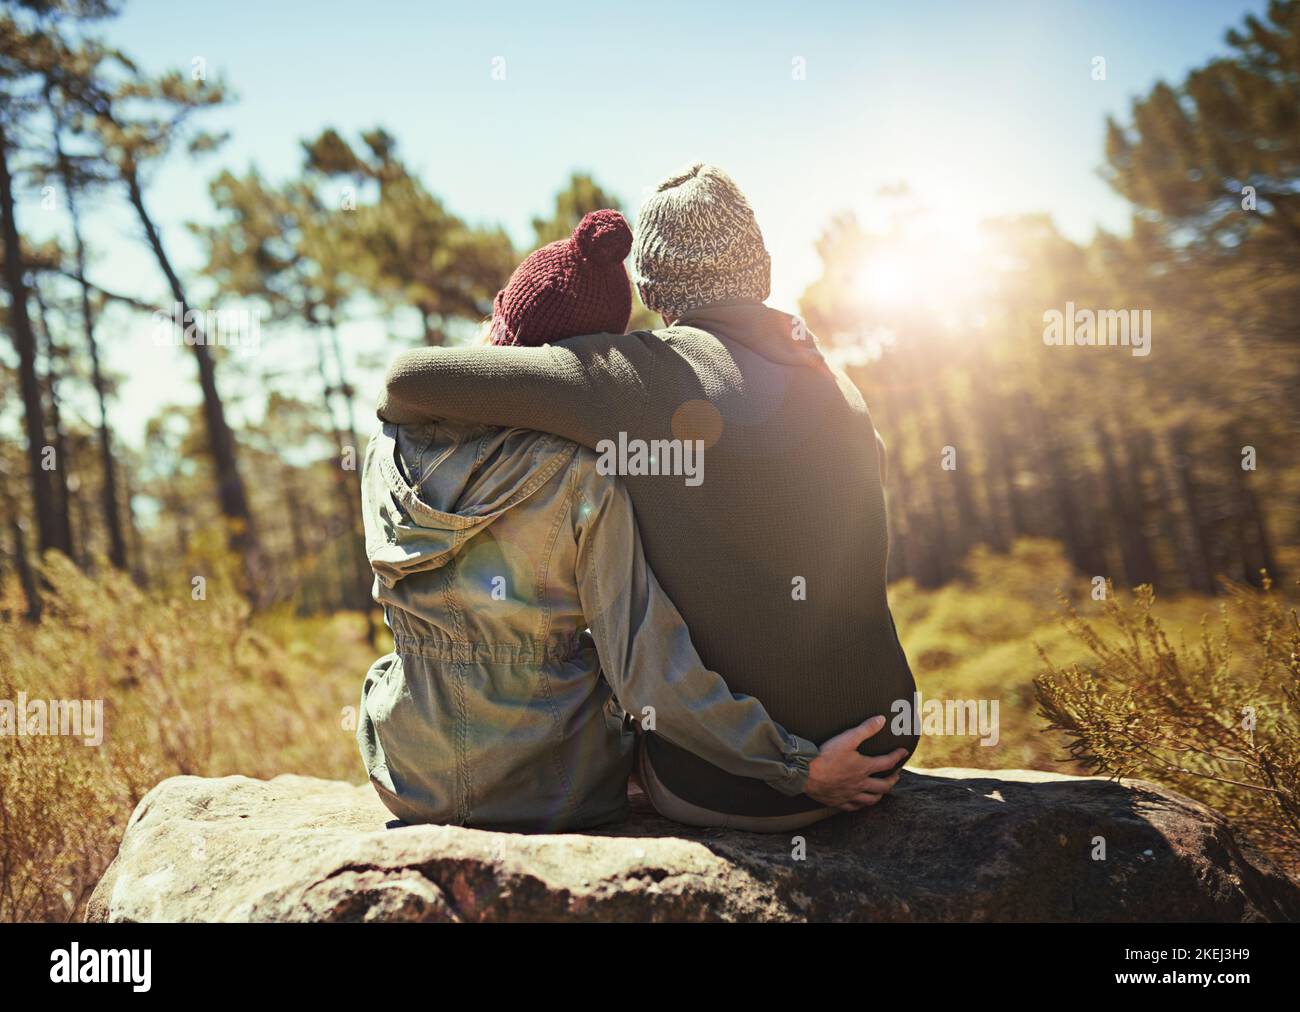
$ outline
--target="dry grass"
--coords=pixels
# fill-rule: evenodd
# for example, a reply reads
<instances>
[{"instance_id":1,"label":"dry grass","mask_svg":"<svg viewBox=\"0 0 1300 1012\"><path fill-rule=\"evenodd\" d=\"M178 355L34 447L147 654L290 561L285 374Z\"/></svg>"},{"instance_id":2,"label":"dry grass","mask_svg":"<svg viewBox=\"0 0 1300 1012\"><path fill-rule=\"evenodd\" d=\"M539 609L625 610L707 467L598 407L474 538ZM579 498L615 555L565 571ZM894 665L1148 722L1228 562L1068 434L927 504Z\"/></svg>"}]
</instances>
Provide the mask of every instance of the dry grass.
<instances>
[{"instance_id":1,"label":"dry grass","mask_svg":"<svg viewBox=\"0 0 1300 1012\"><path fill-rule=\"evenodd\" d=\"M1090 580L1072 571L1053 542L1025 540L1007 557L979 549L966 561L966 579L928 593L903 582L891 592L895 619L925 698L999 701L1000 741L984 747L975 736L923 738L915 758L920 765L1016 768L1139 777L1162 783L1222 811L1258 847L1294 873L1300 871L1300 633L1293 602L1275 588L1265 594L1240 586L1219 600L1194 595L1158 600L1148 593L1109 593L1104 601L1092 600Z\"/></svg>"},{"instance_id":2,"label":"dry grass","mask_svg":"<svg viewBox=\"0 0 1300 1012\"><path fill-rule=\"evenodd\" d=\"M130 813L147 789L172 774L271 776L291 772L362 782L352 729L361 679L374 657L358 615L300 619L289 606L253 617L228 578L218 551L179 564L176 587L147 595L115 572L87 576L57 556L46 565L46 619L36 628L22 622L17 586L0 587L0 699L103 699L106 731L99 748L66 736L0 738L0 920L69 920L80 916L90 892L115 852ZM1007 557L977 551L967 562L967 579L930 593L902 583L891 592L896 620L925 698L998 700L1000 741L985 748L973 737L925 737L916 758L926 766L1024 767L1075 772L1106 768L1096 713L1084 706L1094 673L1150 685L1144 706L1169 696L1171 672L1183 672L1182 699L1201 701L1187 712L1240 702L1237 684L1265 656L1280 681L1287 673L1286 608L1266 613L1248 603L1244 618L1221 631L1219 653L1193 664L1189 653L1172 666L1167 652L1125 667L1106 655L1106 644L1123 641L1126 614L1089 599L1089 582L1072 572L1053 543L1024 541ZM1158 770L1125 768L1195 794L1241 819L1257 837L1261 810L1254 795ZM1163 627L1193 629L1218 604L1201 597L1152 604L1148 614ZM1035 678L1044 669L1040 646L1053 661L1046 686L1059 686L1054 719L1063 730L1049 731L1035 692ZM1264 742L1296 730L1277 716L1282 697L1264 699L1256 682L1252 700L1265 706ZM1091 632L1061 621L1057 591L1072 601ZM205 600L192 600L190 575L209 572ZM1069 751L1082 738L1089 746Z\"/></svg>"},{"instance_id":3,"label":"dry grass","mask_svg":"<svg viewBox=\"0 0 1300 1012\"><path fill-rule=\"evenodd\" d=\"M1072 570L1055 542L1025 538L1006 556L978 547L964 563L965 578L934 591L922 591L905 581L891 588L891 601L897 626L924 699L995 700L999 703L1000 737L997 746L982 746L975 737L924 737L915 756L918 764L929 767L1026 768L1068 773L1087 773L1087 766L1070 755L1066 735L1046 731L1033 682L1044 667L1040 647L1062 666L1085 661L1090 652L1062 620L1060 597L1071 601L1082 617L1093 619L1104 634L1117 631L1102 602L1092 600L1090 580ZM1218 602L1206 597L1189 596L1159 601L1153 613L1171 628L1197 629L1204 614L1215 612ZM1238 630L1242 640L1250 638L1248 630Z\"/></svg>"},{"instance_id":4,"label":"dry grass","mask_svg":"<svg viewBox=\"0 0 1300 1012\"><path fill-rule=\"evenodd\" d=\"M60 557L52 555L44 571L48 584L45 619L35 628L17 619L22 609L14 585L0 591L0 611L11 617L0 625L0 699L103 699L105 736L98 748L66 736L0 738L0 920L67 920L79 917L92 888L114 854L129 815L145 791L174 774L271 776L288 771L360 782L364 779L352 732L360 682L374 655L363 639L363 621L356 615L301 619L287 609L250 617L246 604L218 572L207 583L206 600L192 600L188 576L172 593L148 595L111 570L91 579Z\"/></svg>"}]
</instances>

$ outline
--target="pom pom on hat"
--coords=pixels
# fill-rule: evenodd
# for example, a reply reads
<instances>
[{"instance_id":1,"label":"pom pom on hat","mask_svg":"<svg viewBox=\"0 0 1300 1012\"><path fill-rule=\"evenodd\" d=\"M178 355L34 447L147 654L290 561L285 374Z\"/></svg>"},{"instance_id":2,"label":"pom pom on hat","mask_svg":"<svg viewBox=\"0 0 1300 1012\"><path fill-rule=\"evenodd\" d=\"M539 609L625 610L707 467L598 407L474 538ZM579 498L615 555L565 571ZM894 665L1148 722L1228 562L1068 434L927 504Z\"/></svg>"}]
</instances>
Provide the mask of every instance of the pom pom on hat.
<instances>
[{"instance_id":1,"label":"pom pom on hat","mask_svg":"<svg viewBox=\"0 0 1300 1012\"><path fill-rule=\"evenodd\" d=\"M573 238L584 258L597 263L608 264L621 263L630 253L633 240L632 232L623 215L616 211L605 209L587 213L574 231Z\"/></svg>"}]
</instances>

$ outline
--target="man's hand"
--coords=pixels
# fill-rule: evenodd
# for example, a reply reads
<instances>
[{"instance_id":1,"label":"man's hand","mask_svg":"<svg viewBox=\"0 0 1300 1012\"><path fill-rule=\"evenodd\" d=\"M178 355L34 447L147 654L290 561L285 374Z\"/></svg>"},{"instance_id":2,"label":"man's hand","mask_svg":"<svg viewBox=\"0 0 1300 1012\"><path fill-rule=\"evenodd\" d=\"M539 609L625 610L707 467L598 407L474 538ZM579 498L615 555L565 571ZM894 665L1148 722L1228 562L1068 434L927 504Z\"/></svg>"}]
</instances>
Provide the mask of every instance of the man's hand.
<instances>
[{"instance_id":1,"label":"man's hand","mask_svg":"<svg viewBox=\"0 0 1300 1012\"><path fill-rule=\"evenodd\" d=\"M851 811L876 804L899 780L899 772L882 779L873 775L892 768L907 756L907 751L901 748L882 756L864 756L857 751L859 745L882 729L886 722L885 716L875 716L857 726L835 736L820 746L820 753L810 764L805 794L829 807L837 807L844 811Z\"/></svg>"}]
</instances>

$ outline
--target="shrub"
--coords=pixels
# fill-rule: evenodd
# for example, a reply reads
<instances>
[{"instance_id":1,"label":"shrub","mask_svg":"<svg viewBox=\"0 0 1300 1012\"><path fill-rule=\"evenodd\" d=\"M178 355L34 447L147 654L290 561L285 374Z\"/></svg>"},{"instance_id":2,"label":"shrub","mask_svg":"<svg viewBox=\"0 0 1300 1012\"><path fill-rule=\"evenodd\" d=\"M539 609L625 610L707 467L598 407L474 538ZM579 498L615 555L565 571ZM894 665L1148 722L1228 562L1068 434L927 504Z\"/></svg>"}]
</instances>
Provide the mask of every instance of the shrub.
<instances>
[{"instance_id":1,"label":"shrub","mask_svg":"<svg viewBox=\"0 0 1300 1012\"><path fill-rule=\"evenodd\" d=\"M1266 579L1263 591L1232 584L1216 625L1203 618L1198 642L1173 644L1153 612L1154 592L1141 586L1127 604L1108 593L1105 612L1117 633L1102 632L1067 605L1064 621L1071 634L1087 648L1091 660L1058 668L1042 653L1047 670L1035 680L1037 698L1051 729L1065 733L1071 754L1093 771L1117 777L1142 777L1163 783L1222 811L1256 845L1293 871L1300 865L1300 621Z\"/></svg>"}]
</instances>

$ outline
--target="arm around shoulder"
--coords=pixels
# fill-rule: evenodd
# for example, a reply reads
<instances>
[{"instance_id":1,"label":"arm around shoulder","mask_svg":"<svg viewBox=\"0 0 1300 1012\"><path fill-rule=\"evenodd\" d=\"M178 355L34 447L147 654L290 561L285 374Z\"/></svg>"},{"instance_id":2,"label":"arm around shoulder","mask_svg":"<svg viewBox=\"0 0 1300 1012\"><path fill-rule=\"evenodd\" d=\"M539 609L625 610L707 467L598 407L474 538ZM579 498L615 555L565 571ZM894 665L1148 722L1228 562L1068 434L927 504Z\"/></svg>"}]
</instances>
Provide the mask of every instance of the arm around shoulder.
<instances>
[{"instance_id":1,"label":"arm around shoulder","mask_svg":"<svg viewBox=\"0 0 1300 1012\"><path fill-rule=\"evenodd\" d=\"M586 335L555 345L520 347L419 348L400 353L390 365L376 411L381 419L399 424L425 424L445 417L475 423L528 428L554 433L588 446L639 423L653 375L657 339L648 334L616 335Z\"/></svg>"}]
</instances>

